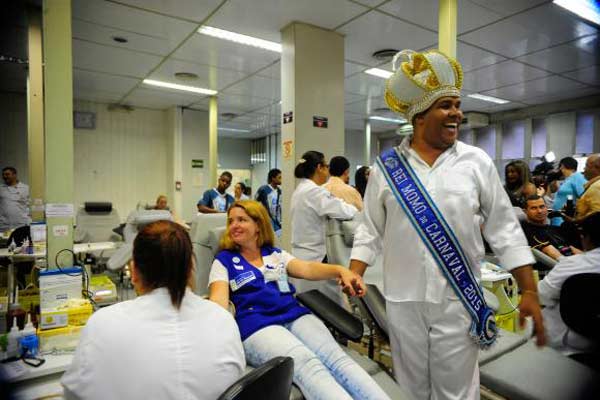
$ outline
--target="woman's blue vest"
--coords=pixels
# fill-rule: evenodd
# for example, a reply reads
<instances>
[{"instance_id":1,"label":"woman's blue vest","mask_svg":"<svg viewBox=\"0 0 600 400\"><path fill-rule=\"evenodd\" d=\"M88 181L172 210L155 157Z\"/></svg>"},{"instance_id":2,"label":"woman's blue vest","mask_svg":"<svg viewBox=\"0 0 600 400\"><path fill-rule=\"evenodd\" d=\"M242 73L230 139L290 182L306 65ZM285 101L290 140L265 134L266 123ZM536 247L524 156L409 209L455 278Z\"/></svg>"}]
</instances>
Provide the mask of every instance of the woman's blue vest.
<instances>
[{"instance_id":1,"label":"woman's blue vest","mask_svg":"<svg viewBox=\"0 0 600 400\"><path fill-rule=\"evenodd\" d=\"M265 282L263 273L244 259L238 252L227 250L222 250L215 257L224 265L228 272L230 293L230 298L236 308L235 318L239 328L242 341L257 331L267 326L274 325L282 325L290 322L305 314L310 314L309 310L299 304L294 296L295 288L289 283L290 291L286 293L281 292L276 281ZM262 247L261 252L263 257L276 253L281 253L280 249L269 247ZM282 265L264 267L268 268L286 268Z\"/></svg>"}]
</instances>

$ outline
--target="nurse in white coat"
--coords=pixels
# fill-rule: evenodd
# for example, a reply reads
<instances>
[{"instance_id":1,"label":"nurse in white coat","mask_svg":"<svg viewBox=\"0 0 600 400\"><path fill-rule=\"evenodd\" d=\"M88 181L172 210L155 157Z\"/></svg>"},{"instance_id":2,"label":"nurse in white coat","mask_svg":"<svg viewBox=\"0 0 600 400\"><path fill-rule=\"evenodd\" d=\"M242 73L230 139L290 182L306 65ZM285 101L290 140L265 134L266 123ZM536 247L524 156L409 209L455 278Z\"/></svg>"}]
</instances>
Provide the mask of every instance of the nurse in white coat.
<instances>
[{"instance_id":1,"label":"nurse in white coat","mask_svg":"<svg viewBox=\"0 0 600 400\"><path fill-rule=\"evenodd\" d=\"M292 253L297 258L311 261L326 262L325 230L327 217L339 219L352 219L358 211L355 207L335 197L322 186L329 178L329 167L325 159L324 154L317 151L309 151L304 153L294 171L295 177L301 179L294 192L291 199L291 221L292 231L291 235ZM336 301L340 301L340 291L336 282L322 281L318 282L299 280L293 281L298 293L314 289L318 289Z\"/></svg>"}]
</instances>

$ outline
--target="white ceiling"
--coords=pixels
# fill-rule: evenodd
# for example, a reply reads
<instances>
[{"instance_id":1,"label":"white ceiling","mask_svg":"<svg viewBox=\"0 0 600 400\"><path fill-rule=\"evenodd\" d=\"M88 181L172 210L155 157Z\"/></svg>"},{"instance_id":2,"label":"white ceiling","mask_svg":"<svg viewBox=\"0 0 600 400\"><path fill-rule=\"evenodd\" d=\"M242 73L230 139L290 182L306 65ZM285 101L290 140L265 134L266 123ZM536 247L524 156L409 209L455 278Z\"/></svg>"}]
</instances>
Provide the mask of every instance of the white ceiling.
<instances>
[{"instance_id":1,"label":"white ceiling","mask_svg":"<svg viewBox=\"0 0 600 400\"><path fill-rule=\"evenodd\" d=\"M387 48L420 50L437 46L438 0L94 0L73 0L73 69L74 97L162 110L175 105L207 110L208 102L204 96L147 87L140 82L145 78L176 82L174 72L195 72L199 77L192 85L219 90L219 113L235 113L236 118L221 118L220 126L253 131L246 133L220 131L219 135L234 137L259 137L280 129L280 71L279 54L208 37L194 32L203 24L281 43L280 29L292 21L302 21L345 34L345 117L347 129L362 129L368 115L394 116L385 109L383 98L384 80L365 74L364 70L374 66L392 70L389 62L382 63L371 56L374 51ZM600 51L599 28L586 23L547 0L458 0L458 58L465 70L464 89L465 94L476 92L508 99L512 102L503 106L464 97L463 104L465 111L495 112L600 93ZM373 122L373 131L394 129L394 124ZM121 44L111 39L115 36L127 37L129 43Z\"/></svg>"}]
</instances>

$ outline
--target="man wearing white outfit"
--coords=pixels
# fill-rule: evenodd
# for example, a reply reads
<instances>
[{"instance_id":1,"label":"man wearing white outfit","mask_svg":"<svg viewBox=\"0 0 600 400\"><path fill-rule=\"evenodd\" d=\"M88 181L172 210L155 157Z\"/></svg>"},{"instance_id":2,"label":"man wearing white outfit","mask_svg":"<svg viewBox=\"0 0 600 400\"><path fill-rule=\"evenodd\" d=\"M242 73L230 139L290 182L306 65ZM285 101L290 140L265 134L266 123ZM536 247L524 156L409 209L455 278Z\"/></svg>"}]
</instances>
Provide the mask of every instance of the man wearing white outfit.
<instances>
[{"instance_id":1,"label":"man wearing white outfit","mask_svg":"<svg viewBox=\"0 0 600 400\"><path fill-rule=\"evenodd\" d=\"M414 128L414 134L405 140L395 149L397 156L405 160L430 197L464 253L465 264L476 280L480 279L480 263L485 255L481 232L505 268L513 273L522 291L521 318L533 316L538 345L543 345L545 340L540 308L530 265L534 260L492 161L482 150L457 141L458 131L463 115L460 109L460 89L462 85L462 69L456 61L436 51L421 53L406 50L399 53L393 61L403 61L387 83L385 98L391 109L404 115ZM362 274L368 265L373 265L378 254L383 253L384 273L384 287L395 377L398 383L416 399L479 399L478 345L469 334L472 318L434 257L397 199L385 175L388 164L381 163L372 169L365 195L364 220L357 230L351 257L351 269Z\"/></svg>"}]
</instances>

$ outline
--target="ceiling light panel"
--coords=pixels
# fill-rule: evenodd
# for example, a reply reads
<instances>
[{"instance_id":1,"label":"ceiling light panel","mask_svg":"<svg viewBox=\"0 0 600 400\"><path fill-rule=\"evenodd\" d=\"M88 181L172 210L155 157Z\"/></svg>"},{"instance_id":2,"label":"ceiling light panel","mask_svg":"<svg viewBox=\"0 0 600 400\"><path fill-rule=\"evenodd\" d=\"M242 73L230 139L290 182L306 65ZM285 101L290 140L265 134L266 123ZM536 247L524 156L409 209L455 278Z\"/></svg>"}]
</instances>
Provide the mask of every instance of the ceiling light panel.
<instances>
[{"instance_id":1,"label":"ceiling light panel","mask_svg":"<svg viewBox=\"0 0 600 400\"><path fill-rule=\"evenodd\" d=\"M484 101L491 102L497 104L506 104L510 102L507 100L502 99L490 96L483 95L474 93L476 94L470 94L466 96L468 97Z\"/></svg>"},{"instance_id":2,"label":"ceiling light panel","mask_svg":"<svg viewBox=\"0 0 600 400\"><path fill-rule=\"evenodd\" d=\"M208 26L202 26L198 29L198 33L209 36L242 44L245 45L264 49L279 53L282 51L282 47L280 43L278 43L245 35Z\"/></svg>"},{"instance_id":3,"label":"ceiling light panel","mask_svg":"<svg viewBox=\"0 0 600 400\"><path fill-rule=\"evenodd\" d=\"M377 68L370 68L370 69L363 71L367 74L375 76L386 79L393 75L393 72Z\"/></svg>"},{"instance_id":4,"label":"ceiling light panel","mask_svg":"<svg viewBox=\"0 0 600 400\"><path fill-rule=\"evenodd\" d=\"M404 119L399 119L389 118L378 116L369 116L369 119L372 120L386 122L401 124L404 124L408 122Z\"/></svg>"},{"instance_id":5,"label":"ceiling light panel","mask_svg":"<svg viewBox=\"0 0 600 400\"><path fill-rule=\"evenodd\" d=\"M143 83L148 85L171 89L184 91L196 93L206 95L216 95L218 92L215 90L208 89L191 86L185 85L176 84L168 82L154 80L148 79L144 79Z\"/></svg>"}]
</instances>

